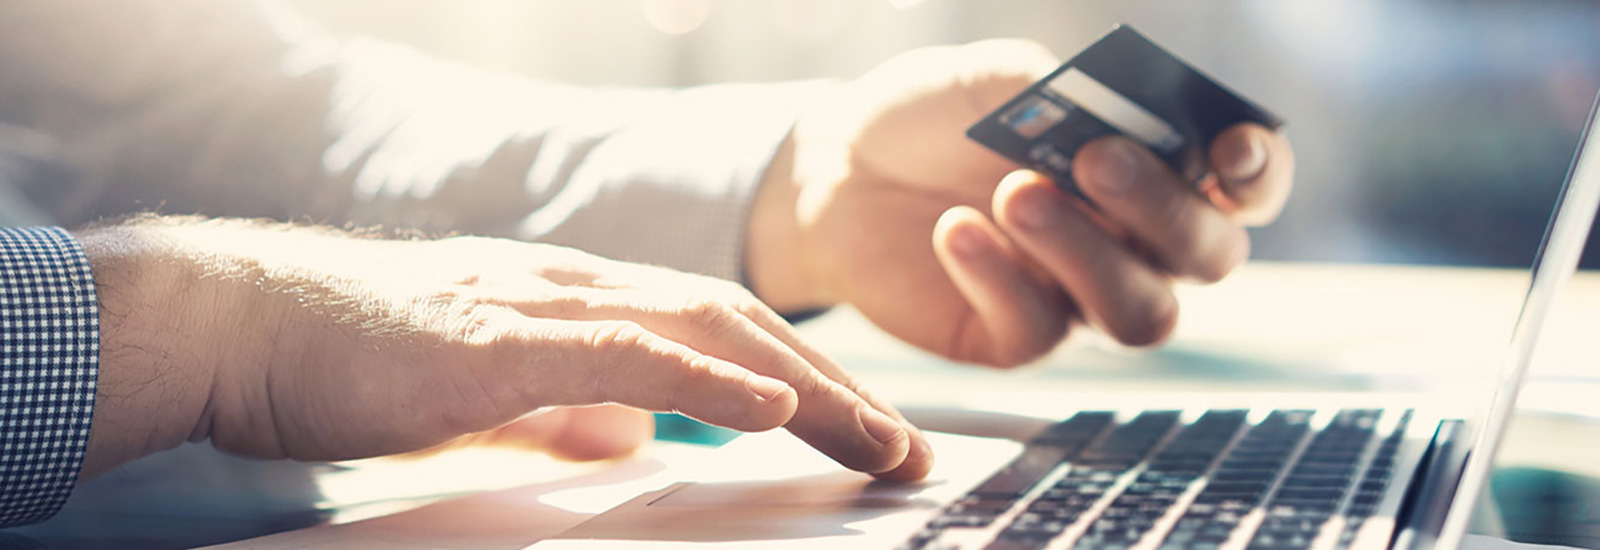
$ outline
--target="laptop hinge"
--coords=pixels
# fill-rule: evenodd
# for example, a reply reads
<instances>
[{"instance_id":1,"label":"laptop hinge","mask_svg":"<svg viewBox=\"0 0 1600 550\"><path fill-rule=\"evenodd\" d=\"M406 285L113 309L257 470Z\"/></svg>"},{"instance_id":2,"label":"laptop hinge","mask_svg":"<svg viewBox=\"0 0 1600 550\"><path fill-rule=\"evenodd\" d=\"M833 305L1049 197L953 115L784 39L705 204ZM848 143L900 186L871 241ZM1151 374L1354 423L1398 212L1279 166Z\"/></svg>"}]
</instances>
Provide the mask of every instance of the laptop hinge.
<instances>
[{"instance_id":1,"label":"laptop hinge","mask_svg":"<svg viewBox=\"0 0 1600 550\"><path fill-rule=\"evenodd\" d=\"M1441 422L1421 461L1418 472L1413 477L1396 520L1399 527L1395 531L1389 548L1399 550L1432 550L1442 528L1468 453L1458 453L1458 447L1463 444L1464 424L1461 420L1447 420Z\"/></svg>"}]
</instances>

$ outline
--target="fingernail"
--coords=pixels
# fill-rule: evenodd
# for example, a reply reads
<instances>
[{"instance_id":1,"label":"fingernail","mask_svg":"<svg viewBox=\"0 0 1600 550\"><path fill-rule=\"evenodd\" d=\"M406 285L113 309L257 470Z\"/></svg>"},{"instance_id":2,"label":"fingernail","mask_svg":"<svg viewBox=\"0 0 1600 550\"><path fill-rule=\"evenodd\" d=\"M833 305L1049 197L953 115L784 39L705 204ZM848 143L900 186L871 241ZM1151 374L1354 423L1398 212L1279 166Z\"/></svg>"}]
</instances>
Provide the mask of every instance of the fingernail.
<instances>
[{"instance_id":1,"label":"fingernail","mask_svg":"<svg viewBox=\"0 0 1600 550\"><path fill-rule=\"evenodd\" d=\"M931 459L933 452L931 445L922 431L914 426L909 426L909 429L919 435L916 439L916 444L912 453L908 454L920 454Z\"/></svg>"},{"instance_id":2,"label":"fingernail","mask_svg":"<svg viewBox=\"0 0 1600 550\"><path fill-rule=\"evenodd\" d=\"M1265 147L1258 135L1250 134L1242 142L1235 141L1238 145L1231 151L1225 151L1225 165L1218 168L1224 178L1231 180L1245 180L1254 178L1264 169L1266 161L1266 154Z\"/></svg>"},{"instance_id":3,"label":"fingernail","mask_svg":"<svg viewBox=\"0 0 1600 550\"><path fill-rule=\"evenodd\" d=\"M1137 158L1131 144L1121 139L1108 140L1097 157L1092 174L1095 180L1091 183L1102 191L1112 194L1122 194L1131 188L1138 176Z\"/></svg>"},{"instance_id":4,"label":"fingernail","mask_svg":"<svg viewBox=\"0 0 1600 550\"><path fill-rule=\"evenodd\" d=\"M747 378L747 388L757 395L764 402L770 402L777 398L789 389L788 385L778 380L760 376L751 376Z\"/></svg>"},{"instance_id":5,"label":"fingernail","mask_svg":"<svg viewBox=\"0 0 1600 550\"><path fill-rule=\"evenodd\" d=\"M904 437L904 430L899 423L880 412L866 405L861 405L858 410L858 417L864 429L870 436L881 444L887 446L899 438Z\"/></svg>"},{"instance_id":6,"label":"fingernail","mask_svg":"<svg viewBox=\"0 0 1600 550\"><path fill-rule=\"evenodd\" d=\"M955 229L950 236L952 250L961 256L971 258L983 257L988 252L989 244L986 236L979 234L980 230L970 226Z\"/></svg>"}]
</instances>

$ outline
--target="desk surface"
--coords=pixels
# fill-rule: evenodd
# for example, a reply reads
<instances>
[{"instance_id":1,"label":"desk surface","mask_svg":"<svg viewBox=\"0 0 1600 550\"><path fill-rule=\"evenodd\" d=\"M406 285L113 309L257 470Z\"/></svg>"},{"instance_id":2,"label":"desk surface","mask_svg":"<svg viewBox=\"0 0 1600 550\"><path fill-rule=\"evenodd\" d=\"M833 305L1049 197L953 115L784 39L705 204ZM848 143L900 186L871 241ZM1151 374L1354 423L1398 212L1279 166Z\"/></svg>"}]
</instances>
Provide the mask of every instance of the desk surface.
<instances>
[{"instance_id":1,"label":"desk surface","mask_svg":"<svg viewBox=\"0 0 1600 550\"><path fill-rule=\"evenodd\" d=\"M807 338L840 359L877 392L902 405L961 405L1033 388L1040 393L1190 392L1405 391L1455 384L1466 387L1495 372L1527 283L1525 271L1253 263L1220 285L1179 289L1184 312L1173 341L1157 351L1131 352L1082 338L1029 368L1000 373L939 360L885 336L849 310L839 310L800 327ZM362 533L365 547L410 548L439 541L440 532L394 530L408 510L460 495L482 505L462 508L505 529L477 534L481 540L529 541L527 533L558 531L583 519L585 512L537 504L551 494L596 493L594 513L608 500L628 498L626 482L673 460L694 460L708 451L696 446L658 444L636 459L604 465L560 463L541 456L505 451L467 450L420 461L375 460L336 465L265 463L233 459L198 445L147 459L82 486L64 514L45 524L15 531L57 548L122 547L169 548L219 542L309 526L314 529L229 547L259 549L284 538L319 533L307 542ZM1594 537L1587 546L1600 546L1600 481L1600 462L1593 451L1600 443L1600 379L1590 328L1600 313L1600 274L1584 273L1565 289L1549 322L1525 401L1533 403L1516 421L1499 461L1513 483L1499 492L1560 509L1556 513L1514 518L1513 534L1547 541L1550 534Z\"/></svg>"}]
</instances>

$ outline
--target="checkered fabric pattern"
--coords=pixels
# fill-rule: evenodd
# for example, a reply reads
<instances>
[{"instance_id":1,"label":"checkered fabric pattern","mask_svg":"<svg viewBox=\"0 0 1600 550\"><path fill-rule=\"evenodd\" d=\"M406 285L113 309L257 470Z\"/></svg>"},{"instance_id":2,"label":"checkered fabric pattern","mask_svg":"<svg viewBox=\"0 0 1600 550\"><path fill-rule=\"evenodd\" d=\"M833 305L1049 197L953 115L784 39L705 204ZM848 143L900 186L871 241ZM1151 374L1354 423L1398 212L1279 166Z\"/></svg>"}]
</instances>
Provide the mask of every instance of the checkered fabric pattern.
<instances>
[{"instance_id":1,"label":"checkered fabric pattern","mask_svg":"<svg viewBox=\"0 0 1600 550\"><path fill-rule=\"evenodd\" d=\"M95 392L99 352L98 310L90 266L80 244L60 228L0 228L0 527L40 521L53 515L70 495L81 466L87 442Z\"/></svg>"}]
</instances>

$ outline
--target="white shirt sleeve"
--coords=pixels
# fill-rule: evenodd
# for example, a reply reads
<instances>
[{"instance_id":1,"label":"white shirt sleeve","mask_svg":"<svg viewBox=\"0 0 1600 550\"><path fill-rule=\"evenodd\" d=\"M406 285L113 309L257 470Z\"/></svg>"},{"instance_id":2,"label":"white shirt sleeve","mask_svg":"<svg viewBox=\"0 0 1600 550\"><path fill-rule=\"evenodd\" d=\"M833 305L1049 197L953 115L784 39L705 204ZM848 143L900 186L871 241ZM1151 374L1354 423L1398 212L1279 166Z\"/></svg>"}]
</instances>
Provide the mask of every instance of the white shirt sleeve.
<instances>
[{"instance_id":1,"label":"white shirt sleeve","mask_svg":"<svg viewBox=\"0 0 1600 550\"><path fill-rule=\"evenodd\" d=\"M247 0L13 0L0 7L0 121L48 137L71 177L21 183L23 193L65 225L137 211L252 217L510 237L572 246L602 255L739 280L746 218L757 185L792 124L800 102L823 83L746 84L672 90L584 88L483 72L379 41L333 35L311 27L276 4Z\"/></svg>"}]
</instances>

